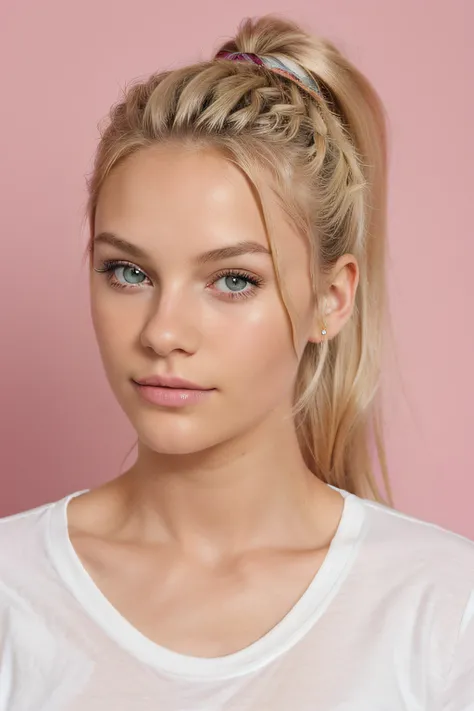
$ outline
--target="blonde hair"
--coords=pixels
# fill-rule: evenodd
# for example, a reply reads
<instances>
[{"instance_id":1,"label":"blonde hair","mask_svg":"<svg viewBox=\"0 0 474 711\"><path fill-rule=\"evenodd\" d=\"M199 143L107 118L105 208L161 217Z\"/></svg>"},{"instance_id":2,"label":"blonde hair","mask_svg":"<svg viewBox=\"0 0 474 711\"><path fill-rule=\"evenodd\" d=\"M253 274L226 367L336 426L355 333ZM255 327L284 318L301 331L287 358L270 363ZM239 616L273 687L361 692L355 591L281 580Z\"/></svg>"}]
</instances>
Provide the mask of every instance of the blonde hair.
<instances>
[{"instance_id":1,"label":"blonde hair","mask_svg":"<svg viewBox=\"0 0 474 711\"><path fill-rule=\"evenodd\" d=\"M302 354L295 386L294 422L305 464L323 481L361 496L392 503L383 438L380 383L384 328L388 322L385 264L386 256L386 190L387 170L386 125L383 104L371 84L330 41L311 36L292 21L269 15L243 20L235 37L217 50L279 56L296 62L314 77L321 90L321 98L313 97L289 79L249 62L214 59L155 74L128 87L121 102L112 107L97 150L89 187L88 215L91 233L89 251L92 255L93 224L100 189L110 170L136 152L164 141L180 141L187 145L217 148L245 172L255 189L265 220L278 278L278 257L271 236L271 215L262 197L261 176L271 174L272 190L291 222L309 240L315 303L319 311L326 276L340 256L350 252L357 260L360 273L353 314L342 330L332 340L308 344ZM387 497L380 494L370 450L374 444ZM283 283L279 280L281 292L294 330Z\"/></svg>"}]
</instances>

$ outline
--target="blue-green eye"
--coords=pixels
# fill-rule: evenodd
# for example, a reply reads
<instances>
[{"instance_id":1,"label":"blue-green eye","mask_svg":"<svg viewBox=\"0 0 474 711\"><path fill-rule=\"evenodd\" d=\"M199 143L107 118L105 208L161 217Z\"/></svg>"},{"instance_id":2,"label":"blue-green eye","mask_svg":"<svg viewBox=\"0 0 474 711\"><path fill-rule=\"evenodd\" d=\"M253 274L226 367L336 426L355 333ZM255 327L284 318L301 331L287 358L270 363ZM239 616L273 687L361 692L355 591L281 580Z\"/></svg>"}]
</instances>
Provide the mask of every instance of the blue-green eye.
<instances>
[{"instance_id":1,"label":"blue-green eye","mask_svg":"<svg viewBox=\"0 0 474 711\"><path fill-rule=\"evenodd\" d=\"M105 273L110 284L115 288L125 288L140 286L148 279L146 274L132 263L114 260L103 261L102 267L93 269L99 273Z\"/></svg>"},{"instance_id":2,"label":"blue-green eye","mask_svg":"<svg viewBox=\"0 0 474 711\"><path fill-rule=\"evenodd\" d=\"M216 281L223 281L224 285L232 292L238 292L244 290L246 286L250 283L249 279L233 274L220 278Z\"/></svg>"},{"instance_id":3,"label":"blue-green eye","mask_svg":"<svg viewBox=\"0 0 474 711\"><path fill-rule=\"evenodd\" d=\"M120 281L120 279L117 275L121 270L124 279L126 283L131 284L137 284L142 283L143 280L146 279L146 275L142 272L138 268L130 266L118 266L114 271L117 279Z\"/></svg>"},{"instance_id":4,"label":"blue-green eye","mask_svg":"<svg viewBox=\"0 0 474 711\"><path fill-rule=\"evenodd\" d=\"M254 295L256 290L263 285L263 279L244 271L236 270L224 270L213 276L212 282L208 285L217 294L229 300L250 297ZM105 260L99 268L93 268L96 272L105 274L108 282L113 288L133 290L147 285L150 281L149 277L133 263L115 260ZM224 288L214 288L218 282L224 282Z\"/></svg>"},{"instance_id":5,"label":"blue-green eye","mask_svg":"<svg viewBox=\"0 0 474 711\"><path fill-rule=\"evenodd\" d=\"M213 290L222 297L232 300L247 298L254 296L257 289L264 285L263 279L256 275L250 274L242 270L228 269L220 272L214 276L212 283ZM223 282L224 288L216 288L219 282Z\"/></svg>"}]
</instances>

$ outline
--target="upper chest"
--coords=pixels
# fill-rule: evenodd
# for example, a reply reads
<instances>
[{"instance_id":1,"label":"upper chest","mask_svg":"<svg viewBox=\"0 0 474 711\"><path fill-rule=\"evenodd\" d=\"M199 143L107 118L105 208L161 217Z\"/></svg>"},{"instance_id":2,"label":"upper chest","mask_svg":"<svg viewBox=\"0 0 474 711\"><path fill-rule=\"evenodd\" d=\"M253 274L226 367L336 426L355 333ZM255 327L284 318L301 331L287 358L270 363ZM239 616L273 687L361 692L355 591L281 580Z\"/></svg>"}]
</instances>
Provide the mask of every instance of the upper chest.
<instances>
[{"instance_id":1,"label":"upper chest","mask_svg":"<svg viewBox=\"0 0 474 711\"><path fill-rule=\"evenodd\" d=\"M327 549L302 552L263 551L214 564L203 564L179 555L167 548L140 549L127 546L117 546L84 537L78 537L72 541L84 567L107 602L140 632L155 643L181 653L201 657L210 657L230 654L246 647L260 638L280 622L302 596L319 570L327 553Z\"/></svg>"}]
</instances>

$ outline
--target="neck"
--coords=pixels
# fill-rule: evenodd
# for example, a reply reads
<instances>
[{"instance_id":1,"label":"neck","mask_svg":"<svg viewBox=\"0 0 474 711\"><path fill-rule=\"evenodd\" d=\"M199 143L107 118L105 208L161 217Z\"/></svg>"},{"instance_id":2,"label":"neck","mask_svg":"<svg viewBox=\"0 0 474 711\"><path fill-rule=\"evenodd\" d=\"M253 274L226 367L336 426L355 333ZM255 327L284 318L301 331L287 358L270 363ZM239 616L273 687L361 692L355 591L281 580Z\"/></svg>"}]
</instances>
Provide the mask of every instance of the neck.
<instances>
[{"instance_id":1,"label":"neck","mask_svg":"<svg viewBox=\"0 0 474 711\"><path fill-rule=\"evenodd\" d=\"M269 437L259 428L236 440L195 455L161 455L140 444L137 462L118 481L122 489L123 519L132 533L148 540L174 542L187 549L205 551L208 556L218 556L254 547L271 546L305 545L308 540L315 541L327 530L327 522L334 521L335 509L341 508L341 496L321 482L305 466L293 427L289 427Z\"/></svg>"}]
</instances>

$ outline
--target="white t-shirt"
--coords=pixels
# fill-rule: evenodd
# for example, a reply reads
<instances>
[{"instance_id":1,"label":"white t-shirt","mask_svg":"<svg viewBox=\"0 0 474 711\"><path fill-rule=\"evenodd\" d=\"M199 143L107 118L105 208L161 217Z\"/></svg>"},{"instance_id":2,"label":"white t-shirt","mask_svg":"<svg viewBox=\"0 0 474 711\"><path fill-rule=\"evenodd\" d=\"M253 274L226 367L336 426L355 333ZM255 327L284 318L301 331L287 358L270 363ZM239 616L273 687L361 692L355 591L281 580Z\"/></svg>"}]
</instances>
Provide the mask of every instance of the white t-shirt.
<instances>
[{"instance_id":1,"label":"white t-shirt","mask_svg":"<svg viewBox=\"0 0 474 711\"><path fill-rule=\"evenodd\" d=\"M215 659L185 656L155 644L126 621L101 593L78 559L67 535L67 502L81 491L55 502L0 520L0 711L474 711L474 543L455 534L345 492L343 516L324 563L292 610L267 634L241 651Z\"/></svg>"}]
</instances>

